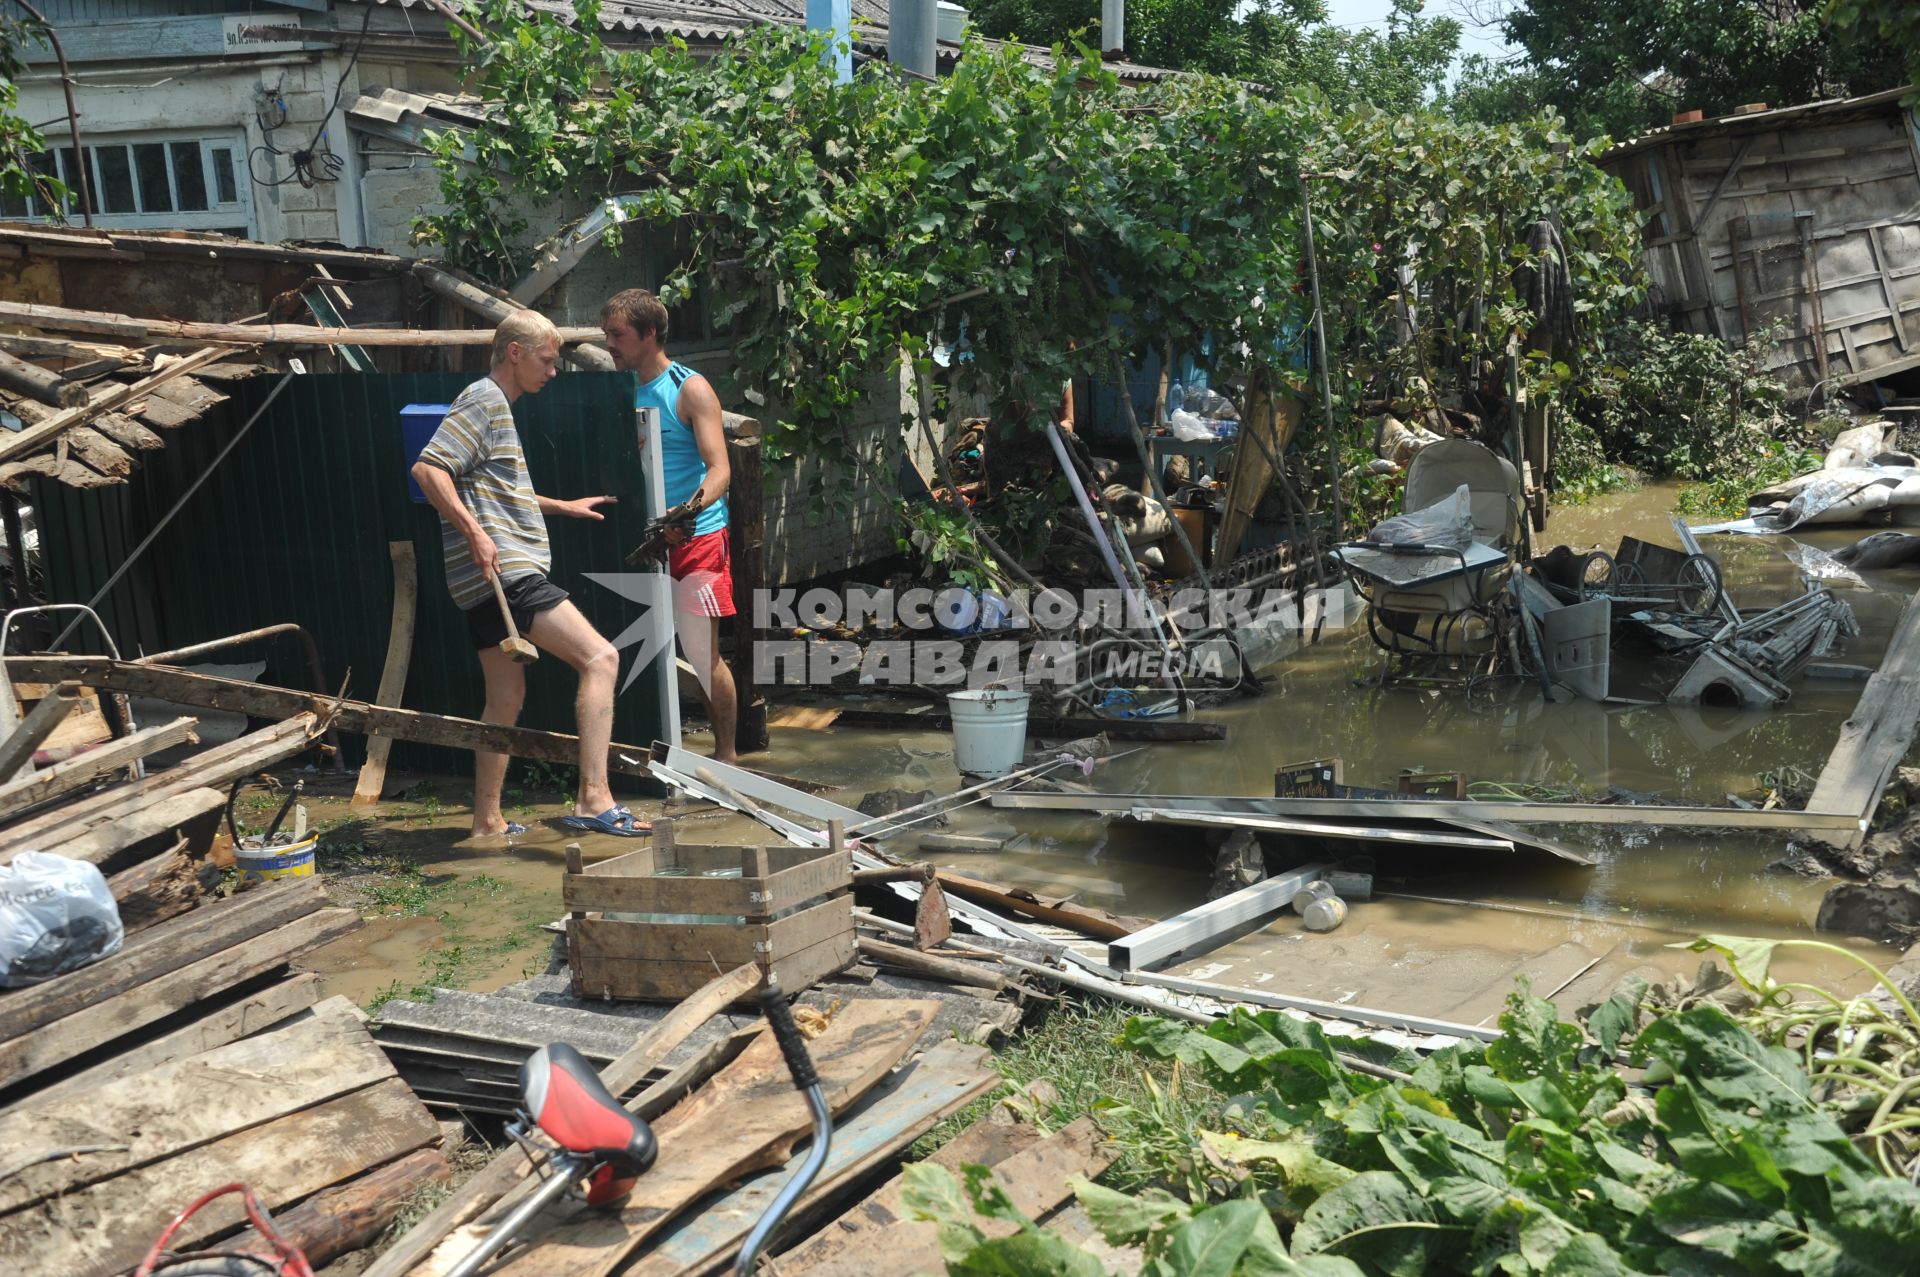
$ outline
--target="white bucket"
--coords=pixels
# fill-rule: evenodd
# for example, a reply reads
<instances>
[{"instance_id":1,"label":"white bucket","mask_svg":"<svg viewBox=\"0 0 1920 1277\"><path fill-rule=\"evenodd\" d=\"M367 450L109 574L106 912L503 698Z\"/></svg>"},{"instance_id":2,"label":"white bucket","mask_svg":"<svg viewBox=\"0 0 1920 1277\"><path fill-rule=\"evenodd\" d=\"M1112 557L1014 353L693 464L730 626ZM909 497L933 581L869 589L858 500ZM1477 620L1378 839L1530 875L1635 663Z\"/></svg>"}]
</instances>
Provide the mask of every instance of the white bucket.
<instances>
[{"instance_id":1,"label":"white bucket","mask_svg":"<svg viewBox=\"0 0 1920 1277\"><path fill-rule=\"evenodd\" d=\"M1014 770L1023 759L1030 694L1026 692L993 688L947 694L952 725L955 761L959 771L991 778Z\"/></svg>"}]
</instances>

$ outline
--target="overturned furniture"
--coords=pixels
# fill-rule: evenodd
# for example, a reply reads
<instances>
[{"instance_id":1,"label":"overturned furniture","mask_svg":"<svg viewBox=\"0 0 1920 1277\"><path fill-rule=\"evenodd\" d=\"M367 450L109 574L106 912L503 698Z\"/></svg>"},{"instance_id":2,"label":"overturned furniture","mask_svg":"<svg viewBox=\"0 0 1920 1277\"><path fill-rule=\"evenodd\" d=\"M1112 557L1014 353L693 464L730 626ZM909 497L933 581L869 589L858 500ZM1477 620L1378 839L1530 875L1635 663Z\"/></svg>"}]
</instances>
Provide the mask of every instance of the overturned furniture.
<instances>
[{"instance_id":1,"label":"overturned furniture","mask_svg":"<svg viewBox=\"0 0 1920 1277\"><path fill-rule=\"evenodd\" d=\"M563 894L567 909L568 958L576 996L678 1001L706 985L717 970L755 962L791 994L852 963L856 953L851 894L852 862L839 821L830 825L828 848L714 846L679 843L670 820L656 821L652 846L585 867L577 844L569 844Z\"/></svg>"},{"instance_id":2,"label":"overturned furniture","mask_svg":"<svg viewBox=\"0 0 1920 1277\"><path fill-rule=\"evenodd\" d=\"M1369 630L1376 644L1397 658L1395 674L1411 673L1410 663L1428 658L1474 658L1495 656L1510 622L1505 589L1520 548L1522 491L1519 475L1513 464L1478 443L1451 438L1426 447L1414 456L1407 473L1404 508L1410 514L1435 507L1464 486L1471 506L1472 540L1462 549L1451 545L1354 543L1335 550L1369 609Z\"/></svg>"}]
</instances>

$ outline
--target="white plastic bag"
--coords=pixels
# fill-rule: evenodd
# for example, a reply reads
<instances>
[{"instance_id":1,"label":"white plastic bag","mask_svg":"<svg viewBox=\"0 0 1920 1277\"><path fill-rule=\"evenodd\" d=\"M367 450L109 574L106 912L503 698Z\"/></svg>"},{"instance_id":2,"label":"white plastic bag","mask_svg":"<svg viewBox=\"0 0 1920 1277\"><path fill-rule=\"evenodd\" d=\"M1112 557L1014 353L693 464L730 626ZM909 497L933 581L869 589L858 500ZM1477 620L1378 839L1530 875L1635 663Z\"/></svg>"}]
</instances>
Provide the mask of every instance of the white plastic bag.
<instances>
[{"instance_id":1,"label":"white plastic bag","mask_svg":"<svg viewBox=\"0 0 1920 1277\"><path fill-rule=\"evenodd\" d=\"M1212 439L1214 435L1211 427L1199 417L1192 413L1183 410L1174 412L1169 419L1169 429L1179 441L1189 442Z\"/></svg>"},{"instance_id":2,"label":"white plastic bag","mask_svg":"<svg viewBox=\"0 0 1920 1277\"><path fill-rule=\"evenodd\" d=\"M1462 483L1451 496L1423 509L1390 518L1375 526L1369 534L1369 541L1386 545L1410 545L1443 547L1463 551L1473 542L1475 531L1470 490Z\"/></svg>"},{"instance_id":3,"label":"white plastic bag","mask_svg":"<svg viewBox=\"0 0 1920 1277\"><path fill-rule=\"evenodd\" d=\"M13 988L41 982L119 951L123 940L123 930L116 903L100 870L94 864L44 852L27 851L17 854L8 866L0 866L0 987Z\"/></svg>"}]
</instances>

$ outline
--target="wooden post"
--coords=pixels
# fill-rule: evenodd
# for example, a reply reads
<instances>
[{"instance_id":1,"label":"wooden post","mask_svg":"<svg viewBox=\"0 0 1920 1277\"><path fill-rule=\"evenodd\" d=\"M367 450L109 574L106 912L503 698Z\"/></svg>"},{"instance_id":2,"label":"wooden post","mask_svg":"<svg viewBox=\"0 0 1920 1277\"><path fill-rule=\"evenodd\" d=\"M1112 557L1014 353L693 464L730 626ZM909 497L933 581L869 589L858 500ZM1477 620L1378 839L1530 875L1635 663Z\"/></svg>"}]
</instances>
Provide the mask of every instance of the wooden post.
<instances>
[{"instance_id":1,"label":"wooden post","mask_svg":"<svg viewBox=\"0 0 1920 1277\"><path fill-rule=\"evenodd\" d=\"M564 848L565 860L565 872L570 875L579 875L584 873L584 860L582 847L578 841L567 843ZM569 913L569 919L576 920L584 918L586 914L582 911L573 911Z\"/></svg>"},{"instance_id":2,"label":"wooden post","mask_svg":"<svg viewBox=\"0 0 1920 1277\"><path fill-rule=\"evenodd\" d=\"M498 297L440 268L425 262L415 262L412 269L414 276L432 292L497 325L511 314L528 308L520 303ZM605 350L588 344L567 349L562 357L580 368L591 371L614 371L613 359Z\"/></svg>"},{"instance_id":3,"label":"wooden post","mask_svg":"<svg viewBox=\"0 0 1920 1277\"><path fill-rule=\"evenodd\" d=\"M412 542L394 541L388 544L393 567L393 598L388 649L375 703L384 706L398 706L403 696L415 630L417 595L417 567ZM350 805L378 803L382 795L392 737L377 733L369 736L366 755Z\"/></svg>"},{"instance_id":4,"label":"wooden post","mask_svg":"<svg viewBox=\"0 0 1920 1277\"><path fill-rule=\"evenodd\" d=\"M758 693L752 681L754 636L753 609L755 595L765 586L764 519L764 478L759 423L747 417L728 421L727 446L732 477L728 494L731 567L736 614L727 625L733 653L729 662L734 675L737 697L735 747L740 754L766 751L770 745L766 699Z\"/></svg>"}]
</instances>

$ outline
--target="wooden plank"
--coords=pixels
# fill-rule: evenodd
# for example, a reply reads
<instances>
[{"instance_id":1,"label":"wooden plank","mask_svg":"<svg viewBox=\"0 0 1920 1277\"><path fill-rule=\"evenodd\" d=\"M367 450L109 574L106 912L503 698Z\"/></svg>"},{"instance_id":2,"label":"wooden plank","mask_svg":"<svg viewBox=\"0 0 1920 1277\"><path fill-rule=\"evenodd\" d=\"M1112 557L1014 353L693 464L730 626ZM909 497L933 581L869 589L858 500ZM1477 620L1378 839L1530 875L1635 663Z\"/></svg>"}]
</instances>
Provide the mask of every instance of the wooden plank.
<instances>
[{"instance_id":1,"label":"wooden plank","mask_svg":"<svg viewBox=\"0 0 1920 1277\"><path fill-rule=\"evenodd\" d=\"M836 1127L830 1154L817 1179L795 1205L793 1219L798 1227L823 1204L861 1181L870 1171L892 1161L939 1120L1000 1083L983 1048L950 1041L939 1044L901 1068L881 1091L870 1097ZM693 1277L730 1264L758 1216L797 1167L782 1167L727 1192L666 1232L627 1273L629 1277ZM786 1276L794 1271L786 1255L766 1264L766 1270ZM839 1232L845 1217L826 1231ZM928 1272L944 1272L944 1265L936 1263Z\"/></svg>"},{"instance_id":2,"label":"wooden plank","mask_svg":"<svg viewBox=\"0 0 1920 1277\"><path fill-rule=\"evenodd\" d=\"M319 996L319 976L303 971L214 1009L188 1024L142 1045L134 1046L85 1071L63 1078L32 1096L35 1102L85 1091L203 1052L258 1032L314 1005Z\"/></svg>"},{"instance_id":3,"label":"wooden plank","mask_svg":"<svg viewBox=\"0 0 1920 1277\"><path fill-rule=\"evenodd\" d=\"M393 570L393 598L388 647L375 703L381 707L398 707L403 697L416 625L418 576L414 547L408 540L388 543ZM380 801L393 739L377 732L369 735L366 758L360 771L350 805L363 805Z\"/></svg>"},{"instance_id":4,"label":"wooden plank","mask_svg":"<svg viewBox=\"0 0 1920 1277\"><path fill-rule=\"evenodd\" d=\"M237 324L192 322L132 317L120 314L0 300L0 321L66 332L96 333L138 341L175 339L235 346L284 345L328 346L347 345L435 348L446 346L487 346L492 342L492 329L421 329L365 327L344 328L283 324ZM599 327L563 327L559 328L563 345L605 340ZM231 352L217 347L215 357Z\"/></svg>"},{"instance_id":5,"label":"wooden plank","mask_svg":"<svg viewBox=\"0 0 1920 1277\"><path fill-rule=\"evenodd\" d=\"M1169 918L1108 944L1108 964L1120 972L1149 970L1179 957L1192 958L1212 947L1232 931L1274 916L1291 905L1295 893L1317 878L1328 866L1315 863L1294 868Z\"/></svg>"},{"instance_id":6,"label":"wooden plank","mask_svg":"<svg viewBox=\"0 0 1920 1277\"><path fill-rule=\"evenodd\" d=\"M183 743L197 743L194 718L184 716L164 725L152 726L46 768L29 777L18 778L0 789L0 821L6 820L34 806L73 791L152 754Z\"/></svg>"},{"instance_id":7,"label":"wooden plank","mask_svg":"<svg viewBox=\"0 0 1920 1277\"><path fill-rule=\"evenodd\" d=\"M495 1277L607 1277L665 1223L715 1187L785 1163L812 1126L803 1099L794 1088L770 1034L762 1036L731 1065L654 1124L661 1154L633 1202L617 1212L550 1213L551 1226L538 1236L530 1229L527 1248L496 1270ZM868 1000L842 1007L826 1030L809 1047L829 1110L839 1115L877 1086L908 1052L937 1012L938 1003L918 1000ZM473 1238L457 1235L436 1252L426 1272L439 1273L473 1246Z\"/></svg>"},{"instance_id":8,"label":"wooden plank","mask_svg":"<svg viewBox=\"0 0 1920 1277\"><path fill-rule=\"evenodd\" d=\"M811 706L789 705L770 710L767 719L768 728L812 730L819 730L832 726L842 711L837 708Z\"/></svg>"},{"instance_id":9,"label":"wooden plank","mask_svg":"<svg viewBox=\"0 0 1920 1277\"><path fill-rule=\"evenodd\" d=\"M316 1006L312 1017L73 1096L31 1099L0 1116L0 1143L10 1161L22 1161L68 1146L113 1146L85 1155L38 1162L0 1180L0 1216L53 1194L70 1192L134 1168L151 1164L394 1076L394 1069L345 998L333 998Z\"/></svg>"},{"instance_id":10,"label":"wooden plank","mask_svg":"<svg viewBox=\"0 0 1920 1277\"><path fill-rule=\"evenodd\" d=\"M924 978L948 983L997 991L1005 988L1009 981L990 964L969 962L922 952L907 946L858 936L857 943L860 954L879 966L896 968Z\"/></svg>"},{"instance_id":11,"label":"wooden plank","mask_svg":"<svg viewBox=\"0 0 1920 1277\"><path fill-rule=\"evenodd\" d=\"M65 1277L112 1277L138 1261L154 1238L180 1208L202 1194L230 1182L247 1182L268 1210L283 1205L440 1140L439 1126L400 1079L391 1079L201 1147L183 1155L115 1177L80 1192L48 1200L43 1210L18 1211L0 1220L0 1271L58 1273ZM185 1250L243 1221L239 1200L229 1195L202 1209L175 1237L174 1246Z\"/></svg>"},{"instance_id":12,"label":"wooden plank","mask_svg":"<svg viewBox=\"0 0 1920 1277\"><path fill-rule=\"evenodd\" d=\"M449 1235L512 1190L535 1169L535 1163L517 1146L504 1150L397 1241L366 1272L362 1277L402 1277L427 1258ZM713 979L661 1019L637 1043L600 1073L601 1081L616 1095L622 1094L666 1058L712 1016L757 988L763 976L758 967L747 964Z\"/></svg>"},{"instance_id":13,"label":"wooden plank","mask_svg":"<svg viewBox=\"0 0 1920 1277\"><path fill-rule=\"evenodd\" d=\"M99 1005L129 989L239 943L267 933L326 906L325 888L319 879L281 879L193 911L192 916L173 919L129 938L118 953L45 983L10 992L0 1003L0 1041L10 1040L82 1010Z\"/></svg>"},{"instance_id":14,"label":"wooden plank","mask_svg":"<svg viewBox=\"0 0 1920 1277\"><path fill-rule=\"evenodd\" d=\"M131 935L197 907L206 893L200 876L207 862L189 854L188 840L183 837L167 850L107 879L107 884L117 906L125 935Z\"/></svg>"},{"instance_id":15,"label":"wooden plank","mask_svg":"<svg viewBox=\"0 0 1920 1277\"><path fill-rule=\"evenodd\" d=\"M1845 722L1808 801L1810 807L1842 811L1853 818L1846 838L1833 840L1848 847L1860 845L1886 783L1912 743L1920 712L1920 594L1915 595L1903 612L1887 645L1885 660L1865 685L1853 713Z\"/></svg>"},{"instance_id":16,"label":"wooden plank","mask_svg":"<svg viewBox=\"0 0 1920 1277\"><path fill-rule=\"evenodd\" d=\"M69 380L60 374L28 362L0 347L0 388L27 395L34 400L58 408L69 408L86 403L90 397L87 388L81 383Z\"/></svg>"},{"instance_id":17,"label":"wooden plank","mask_svg":"<svg viewBox=\"0 0 1920 1277\"><path fill-rule=\"evenodd\" d=\"M781 1277L910 1277L917 1272L940 1272L945 1267L939 1249L937 1224L909 1219L902 1201L904 1175L898 1175L805 1243L777 1257ZM1083 1116L1034 1145L991 1165L992 1180L1029 1219L1040 1220L1072 1200L1071 1177L1095 1178L1117 1159L1118 1147L1104 1136L1090 1117ZM1018 1227L1010 1223L982 1219L975 1222L992 1236L1008 1236ZM644 1263L634 1270L635 1277L669 1277Z\"/></svg>"},{"instance_id":18,"label":"wooden plank","mask_svg":"<svg viewBox=\"0 0 1920 1277\"><path fill-rule=\"evenodd\" d=\"M266 685L95 657L34 657L6 657L8 673L17 678L44 677L50 673L85 670L89 685L198 707L244 712L272 719L312 712L329 713L331 728L361 734L382 733L398 740L504 753L517 757L565 763L578 763L578 742L575 736L341 700ZM620 774L649 775L644 763L626 763L621 755L644 759L649 751L629 744L613 743L609 751L609 770Z\"/></svg>"},{"instance_id":19,"label":"wooden plank","mask_svg":"<svg viewBox=\"0 0 1920 1277\"><path fill-rule=\"evenodd\" d=\"M0 1044L0 1076L16 1082L56 1066L91 1049L194 1004L202 998L285 964L305 950L341 937L362 925L353 910L326 908L143 984L134 991L85 1008L22 1037Z\"/></svg>"},{"instance_id":20,"label":"wooden plank","mask_svg":"<svg viewBox=\"0 0 1920 1277\"><path fill-rule=\"evenodd\" d=\"M18 849L50 845L121 819L129 810L193 788L222 786L301 751L310 743L310 735L317 722L312 714L301 714L284 722L200 752L175 767L156 774L135 785L117 787L63 803L48 811L21 819L8 827L6 845L0 848L0 864L6 864Z\"/></svg>"},{"instance_id":21,"label":"wooden plank","mask_svg":"<svg viewBox=\"0 0 1920 1277\"><path fill-rule=\"evenodd\" d=\"M1547 998L1597 964L1599 957L1578 943L1569 940L1548 951L1515 963L1481 989L1458 1004L1437 1013L1440 1018L1476 1026L1495 1020L1503 1011L1520 978L1527 977L1535 996Z\"/></svg>"},{"instance_id":22,"label":"wooden plank","mask_svg":"<svg viewBox=\"0 0 1920 1277\"><path fill-rule=\"evenodd\" d=\"M106 823L67 838L43 841L38 849L52 851L69 858L99 864L147 839L172 833L225 806L227 796L217 789L196 788L177 793L126 813L120 820Z\"/></svg>"}]
</instances>

